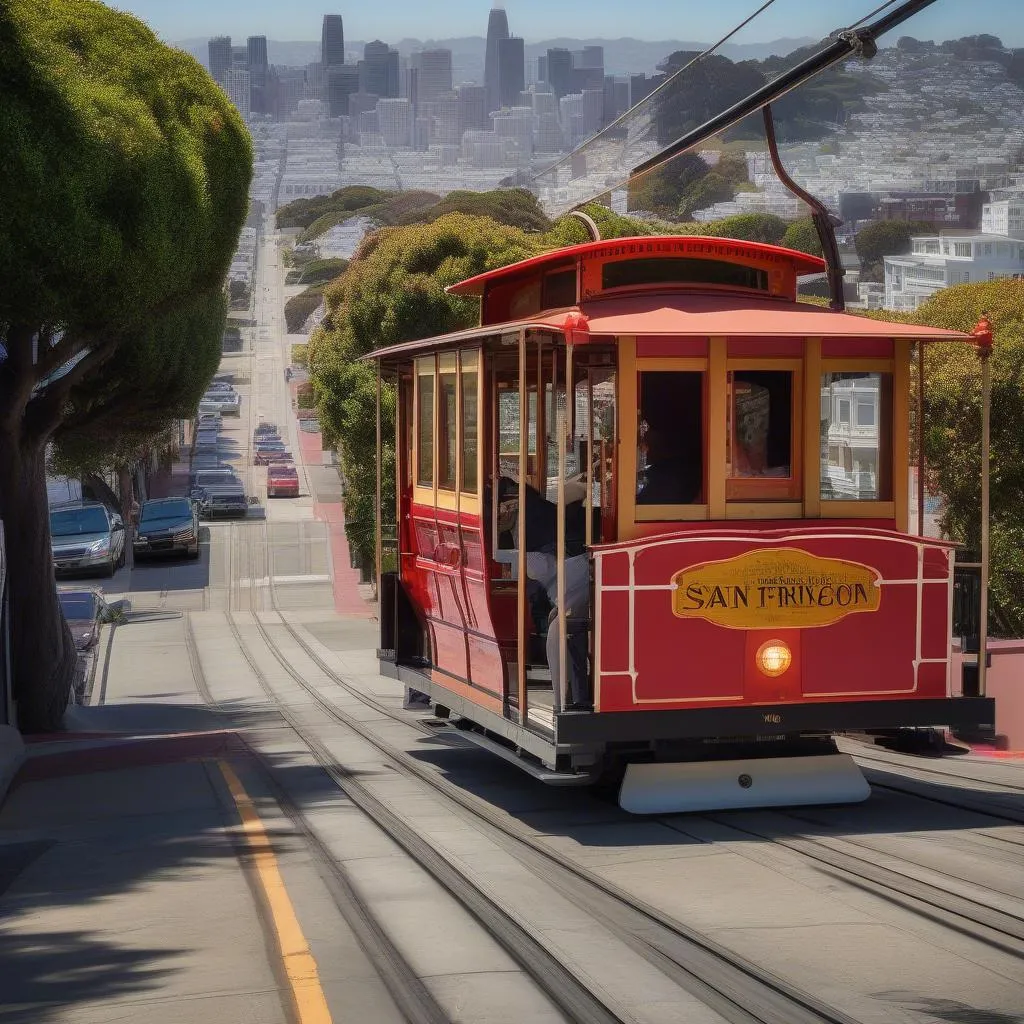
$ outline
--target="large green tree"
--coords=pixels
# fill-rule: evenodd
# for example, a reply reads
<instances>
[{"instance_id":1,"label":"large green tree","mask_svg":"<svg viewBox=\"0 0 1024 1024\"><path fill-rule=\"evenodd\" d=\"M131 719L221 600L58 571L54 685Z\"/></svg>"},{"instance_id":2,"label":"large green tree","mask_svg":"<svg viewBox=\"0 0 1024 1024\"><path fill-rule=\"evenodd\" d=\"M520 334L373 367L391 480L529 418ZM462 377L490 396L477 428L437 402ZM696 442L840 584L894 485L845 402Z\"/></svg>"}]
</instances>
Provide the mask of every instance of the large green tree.
<instances>
[{"instance_id":1,"label":"large green tree","mask_svg":"<svg viewBox=\"0 0 1024 1024\"><path fill-rule=\"evenodd\" d=\"M225 313L224 280L246 213L252 159L249 135L230 102L199 64L182 52L165 46L139 21L91 0L7 0L0 8L0 177L0 281L0 513L7 540L14 682L21 726L28 731L54 728L64 711L76 654L55 597L45 487L46 452L52 444L69 461L116 459L118 452L160 432L172 418L190 411L215 368Z\"/></svg>"},{"instance_id":2,"label":"large green tree","mask_svg":"<svg viewBox=\"0 0 1024 1024\"><path fill-rule=\"evenodd\" d=\"M446 294L445 287L484 271L506 265L540 252L543 243L540 237L489 219L453 213L426 224L380 230L365 240L342 277L326 290L327 317L309 342L309 365L319 416L327 441L336 446L346 483L346 514L350 546L365 555L372 551L375 483L375 369L359 359L375 348L464 328L478 322L478 301ZM386 508L393 499L393 445L386 444L384 471ZM384 438L393 437L393 394L384 389Z\"/></svg>"},{"instance_id":3,"label":"large green tree","mask_svg":"<svg viewBox=\"0 0 1024 1024\"><path fill-rule=\"evenodd\" d=\"M1020 428L1024 418L1024 282L1008 279L956 286L939 291L919 308L915 317L921 323L969 332L984 314L992 320L995 344L991 360L991 589L1000 615L991 624L999 631L1020 637L1024 628L1024 431ZM970 346L959 344L932 344L926 347L925 441L927 463L944 498L943 526L950 536L977 552L980 542L980 480L981 378L978 357Z\"/></svg>"}]
</instances>

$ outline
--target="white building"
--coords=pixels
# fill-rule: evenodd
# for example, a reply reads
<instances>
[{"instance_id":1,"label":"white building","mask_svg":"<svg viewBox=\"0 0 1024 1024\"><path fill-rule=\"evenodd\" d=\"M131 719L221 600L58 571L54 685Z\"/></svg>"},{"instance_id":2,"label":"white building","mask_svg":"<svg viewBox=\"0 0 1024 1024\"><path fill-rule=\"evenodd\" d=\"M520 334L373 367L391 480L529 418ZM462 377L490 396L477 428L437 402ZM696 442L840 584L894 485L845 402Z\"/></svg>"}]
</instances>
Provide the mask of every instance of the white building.
<instances>
[{"instance_id":1,"label":"white building","mask_svg":"<svg viewBox=\"0 0 1024 1024\"><path fill-rule=\"evenodd\" d=\"M958 284L993 280L1000 277L1024 277L1024 241L993 234L961 235L937 235L912 238L912 253L904 256L885 257L885 308L901 311L914 311L925 300L943 288Z\"/></svg>"},{"instance_id":2,"label":"white building","mask_svg":"<svg viewBox=\"0 0 1024 1024\"><path fill-rule=\"evenodd\" d=\"M404 98L385 98L378 101L376 109L380 134L388 147L409 147L412 141L413 109L409 100Z\"/></svg>"},{"instance_id":3,"label":"white building","mask_svg":"<svg viewBox=\"0 0 1024 1024\"><path fill-rule=\"evenodd\" d=\"M248 120L251 114L251 78L249 70L245 68L233 67L224 73L221 85L231 101L239 112L243 119Z\"/></svg>"},{"instance_id":4,"label":"white building","mask_svg":"<svg viewBox=\"0 0 1024 1024\"><path fill-rule=\"evenodd\" d=\"M982 233L973 235L954 235L941 233L937 236L917 236L912 238L912 252L908 256L885 256L885 308L912 312L926 299L941 289L952 285L992 280L1002 277L1024 277L1024 198L1003 198L984 205L982 211Z\"/></svg>"},{"instance_id":5,"label":"white building","mask_svg":"<svg viewBox=\"0 0 1024 1024\"><path fill-rule=\"evenodd\" d=\"M982 233L1001 235L1013 238L1024 238L1024 195L1013 199L1005 199L985 204L982 214Z\"/></svg>"}]
</instances>

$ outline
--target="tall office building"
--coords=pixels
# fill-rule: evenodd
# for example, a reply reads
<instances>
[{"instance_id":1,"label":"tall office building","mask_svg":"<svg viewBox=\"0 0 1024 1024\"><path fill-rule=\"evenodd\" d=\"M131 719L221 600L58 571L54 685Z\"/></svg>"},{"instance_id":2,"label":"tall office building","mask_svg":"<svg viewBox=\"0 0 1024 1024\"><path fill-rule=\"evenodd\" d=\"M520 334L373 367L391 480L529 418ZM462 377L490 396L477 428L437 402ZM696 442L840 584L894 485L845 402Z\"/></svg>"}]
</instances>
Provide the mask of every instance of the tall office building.
<instances>
[{"instance_id":1,"label":"tall office building","mask_svg":"<svg viewBox=\"0 0 1024 1024\"><path fill-rule=\"evenodd\" d=\"M251 81L249 70L243 67L232 67L225 72L222 84L224 90L243 118L248 119L251 113L251 101L250 97Z\"/></svg>"},{"instance_id":2,"label":"tall office building","mask_svg":"<svg viewBox=\"0 0 1024 1024\"><path fill-rule=\"evenodd\" d=\"M359 73L357 65L336 65L323 69L324 101L330 117L340 117L349 115L349 101L351 96L359 91Z\"/></svg>"},{"instance_id":3,"label":"tall office building","mask_svg":"<svg viewBox=\"0 0 1024 1024\"><path fill-rule=\"evenodd\" d=\"M576 67L583 69L594 69L599 68L603 70L604 66L604 51L603 46L595 45L586 46L576 54Z\"/></svg>"},{"instance_id":4,"label":"tall office building","mask_svg":"<svg viewBox=\"0 0 1024 1024\"><path fill-rule=\"evenodd\" d=\"M269 75L269 66L267 50L267 41L265 36L250 36L247 41L248 61L248 69L250 73L251 89L251 109L254 114L266 114L271 112L270 98L268 93Z\"/></svg>"},{"instance_id":5,"label":"tall office building","mask_svg":"<svg viewBox=\"0 0 1024 1024\"><path fill-rule=\"evenodd\" d=\"M488 112L495 110L500 104L499 41L508 39L510 35L506 13L503 8L496 6L490 11L487 30L484 77Z\"/></svg>"},{"instance_id":6,"label":"tall office building","mask_svg":"<svg viewBox=\"0 0 1024 1024\"><path fill-rule=\"evenodd\" d=\"M473 84L465 84L459 86L456 91L458 98L461 130L489 130L491 126L490 112L486 97L486 87Z\"/></svg>"},{"instance_id":7,"label":"tall office building","mask_svg":"<svg viewBox=\"0 0 1024 1024\"><path fill-rule=\"evenodd\" d=\"M227 36L218 36L210 39L208 43L208 60L210 75L218 82L222 82L225 74L232 67L232 51L231 38Z\"/></svg>"},{"instance_id":8,"label":"tall office building","mask_svg":"<svg viewBox=\"0 0 1024 1024\"><path fill-rule=\"evenodd\" d=\"M546 54L537 57L537 68L536 79L538 84L544 83L548 83L548 59Z\"/></svg>"},{"instance_id":9,"label":"tall office building","mask_svg":"<svg viewBox=\"0 0 1024 1024\"><path fill-rule=\"evenodd\" d=\"M413 55L413 67L418 69L418 99L420 103L429 102L452 91L452 51L448 49L430 49Z\"/></svg>"},{"instance_id":10,"label":"tall office building","mask_svg":"<svg viewBox=\"0 0 1024 1024\"><path fill-rule=\"evenodd\" d=\"M236 68L248 68L248 46L231 46L232 62L232 66Z\"/></svg>"},{"instance_id":11,"label":"tall office building","mask_svg":"<svg viewBox=\"0 0 1024 1024\"><path fill-rule=\"evenodd\" d=\"M498 99L500 108L513 107L519 103L519 93L525 88L525 67L524 40L519 37L510 37L498 41Z\"/></svg>"},{"instance_id":12,"label":"tall office building","mask_svg":"<svg viewBox=\"0 0 1024 1024\"><path fill-rule=\"evenodd\" d=\"M362 92L372 94L382 98L397 98L399 91L399 53L378 39L364 45L364 57L360 65L360 86Z\"/></svg>"},{"instance_id":13,"label":"tall office building","mask_svg":"<svg viewBox=\"0 0 1024 1024\"><path fill-rule=\"evenodd\" d=\"M386 146L391 147L407 147L411 145L414 119L410 100L403 98L388 98L379 100L376 109L378 120L378 130Z\"/></svg>"},{"instance_id":14,"label":"tall office building","mask_svg":"<svg viewBox=\"0 0 1024 1024\"><path fill-rule=\"evenodd\" d=\"M324 67L340 65L344 64L344 37L342 16L338 14L325 14L323 18L321 44L321 62Z\"/></svg>"},{"instance_id":15,"label":"tall office building","mask_svg":"<svg viewBox=\"0 0 1024 1024\"><path fill-rule=\"evenodd\" d=\"M547 51L547 80L556 96L560 99L572 92L573 78L573 57L570 50L563 48L554 48Z\"/></svg>"}]
</instances>

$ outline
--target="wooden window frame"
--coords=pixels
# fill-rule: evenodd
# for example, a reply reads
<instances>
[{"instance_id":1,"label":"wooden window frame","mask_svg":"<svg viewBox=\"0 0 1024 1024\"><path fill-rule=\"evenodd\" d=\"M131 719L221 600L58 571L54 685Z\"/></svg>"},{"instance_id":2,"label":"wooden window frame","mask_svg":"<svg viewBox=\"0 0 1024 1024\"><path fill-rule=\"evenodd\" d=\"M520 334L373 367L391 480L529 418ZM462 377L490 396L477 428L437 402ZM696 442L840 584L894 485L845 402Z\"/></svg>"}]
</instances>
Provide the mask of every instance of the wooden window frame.
<instances>
[{"instance_id":1,"label":"wooden window frame","mask_svg":"<svg viewBox=\"0 0 1024 1024\"><path fill-rule=\"evenodd\" d=\"M414 360L413 376L413 502L423 505L435 505L437 492L437 380L435 356L431 355ZM433 431L432 468L431 482L428 484L421 482L420 465L421 437L421 392L420 379L426 376L433 378L431 422Z\"/></svg>"}]
</instances>

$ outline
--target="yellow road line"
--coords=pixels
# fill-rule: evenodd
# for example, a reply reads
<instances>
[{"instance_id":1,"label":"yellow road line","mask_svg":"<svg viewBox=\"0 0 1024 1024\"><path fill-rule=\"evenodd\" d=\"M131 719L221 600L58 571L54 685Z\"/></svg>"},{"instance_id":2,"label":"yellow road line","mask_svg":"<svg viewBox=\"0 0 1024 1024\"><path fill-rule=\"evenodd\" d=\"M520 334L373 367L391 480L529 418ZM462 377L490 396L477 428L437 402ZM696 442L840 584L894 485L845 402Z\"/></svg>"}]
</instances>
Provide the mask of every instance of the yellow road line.
<instances>
[{"instance_id":1,"label":"yellow road line","mask_svg":"<svg viewBox=\"0 0 1024 1024\"><path fill-rule=\"evenodd\" d=\"M251 852L254 866L269 907L286 976L292 991L299 1024L331 1024L332 1019L319 978L317 966L288 895L268 837L254 805L232 767L220 759L218 765L238 810L247 844Z\"/></svg>"}]
</instances>

